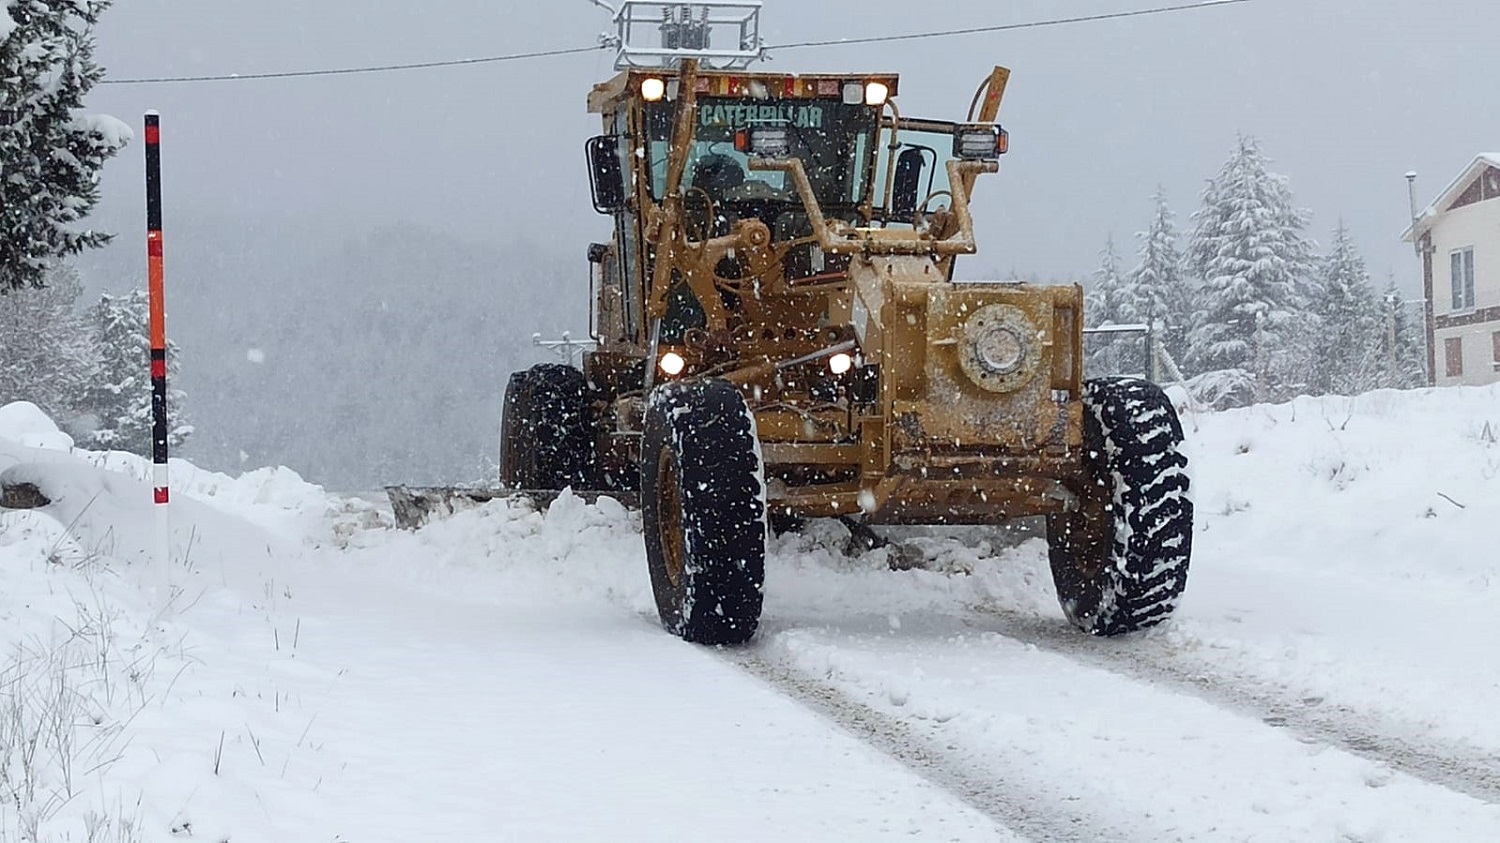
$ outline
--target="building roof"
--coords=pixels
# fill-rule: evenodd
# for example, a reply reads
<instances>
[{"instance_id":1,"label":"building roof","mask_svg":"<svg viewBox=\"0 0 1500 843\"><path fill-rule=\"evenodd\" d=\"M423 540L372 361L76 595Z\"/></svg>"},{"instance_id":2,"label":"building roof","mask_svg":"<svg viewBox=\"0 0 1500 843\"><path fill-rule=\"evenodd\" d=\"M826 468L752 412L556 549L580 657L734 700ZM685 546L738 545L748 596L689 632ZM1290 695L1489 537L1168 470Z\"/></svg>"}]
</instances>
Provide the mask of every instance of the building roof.
<instances>
[{"instance_id":1,"label":"building roof","mask_svg":"<svg viewBox=\"0 0 1500 843\"><path fill-rule=\"evenodd\" d=\"M1409 242L1426 232L1439 213L1439 209L1448 206L1486 166L1500 169L1500 152L1479 153L1470 163L1438 196L1435 200L1417 215L1412 224L1402 233L1402 241Z\"/></svg>"}]
</instances>

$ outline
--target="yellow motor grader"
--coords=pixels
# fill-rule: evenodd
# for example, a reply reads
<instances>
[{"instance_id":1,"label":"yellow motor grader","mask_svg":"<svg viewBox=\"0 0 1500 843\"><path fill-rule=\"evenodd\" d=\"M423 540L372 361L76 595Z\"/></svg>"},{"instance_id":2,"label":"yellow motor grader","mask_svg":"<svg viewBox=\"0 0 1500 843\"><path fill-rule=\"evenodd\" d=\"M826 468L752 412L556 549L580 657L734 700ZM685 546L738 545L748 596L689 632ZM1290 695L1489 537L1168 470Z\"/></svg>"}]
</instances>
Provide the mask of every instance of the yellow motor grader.
<instances>
[{"instance_id":1,"label":"yellow motor grader","mask_svg":"<svg viewBox=\"0 0 1500 843\"><path fill-rule=\"evenodd\" d=\"M603 133L586 143L594 207L612 220L613 238L590 248L595 348L582 356L582 366L540 365L512 375L506 391L501 434L501 482L508 489L539 493L567 488L639 498L650 574L662 622L672 634L712 645L749 640L760 621L768 525L839 516L859 525L991 525L1020 516L1045 515L1055 585L1066 617L1086 632L1109 636L1150 626L1171 613L1186 582L1193 528L1181 428L1171 403L1148 381L1083 378L1083 299L1080 287L953 281L955 259L977 251L969 201L978 176L996 172L1010 136L996 121L1010 71L997 67L980 88L964 123L902 116L895 74L778 74L707 66L715 54L680 28L665 63L627 68L589 93L588 109L602 117Z\"/></svg>"}]
</instances>

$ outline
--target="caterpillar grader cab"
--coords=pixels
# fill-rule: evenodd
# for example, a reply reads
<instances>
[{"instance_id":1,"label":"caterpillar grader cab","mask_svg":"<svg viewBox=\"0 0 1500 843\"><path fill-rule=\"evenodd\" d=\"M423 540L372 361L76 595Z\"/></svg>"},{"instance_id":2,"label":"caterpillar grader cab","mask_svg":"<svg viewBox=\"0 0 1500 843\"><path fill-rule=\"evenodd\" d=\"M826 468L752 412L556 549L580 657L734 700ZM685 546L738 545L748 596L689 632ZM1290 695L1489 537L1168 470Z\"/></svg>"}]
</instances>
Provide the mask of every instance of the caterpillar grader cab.
<instances>
[{"instance_id":1,"label":"caterpillar grader cab","mask_svg":"<svg viewBox=\"0 0 1500 843\"><path fill-rule=\"evenodd\" d=\"M569 487L639 499L650 577L664 627L685 639L712 644L739 643L754 635L761 612L768 524L838 516L862 525L984 525L1022 516L1045 516L1055 585L1067 619L1090 634L1113 635L1152 625L1169 615L1185 585L1193 526L1181 428L1171 403L1151 383L1127 379L1083 380L1083 299L1080 287L953 280L956 259L977 252L969 201L981 176L996 173L1010 136L996 121L1010 72L998 67L984 80L966 121L916 119L900 112L896 74L756 73L708 43L717 14L758 11L758 2L624 5L616 20L648 7L664 38L653 62L624 61L619 74L590 91L587 108L602 119L602 133L586 143L594 207L610 220L611 238L590 248L595 349L583 354L581 367L545 364L512 375L505 396L501 449L502 485L537 493Z\"/></svg>"}]
</instances>

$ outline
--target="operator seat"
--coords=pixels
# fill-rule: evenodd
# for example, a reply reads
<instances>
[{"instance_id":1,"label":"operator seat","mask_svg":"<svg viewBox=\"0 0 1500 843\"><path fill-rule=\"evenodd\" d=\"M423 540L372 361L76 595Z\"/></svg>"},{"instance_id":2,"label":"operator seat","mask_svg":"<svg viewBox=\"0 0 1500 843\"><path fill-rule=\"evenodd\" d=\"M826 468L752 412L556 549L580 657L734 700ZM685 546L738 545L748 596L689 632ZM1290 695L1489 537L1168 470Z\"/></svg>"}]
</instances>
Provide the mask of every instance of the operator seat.
<instances>
[{"instance_id":1,"label":"operator seat","mask_svg":"<svg viewBox=\"0 0 1500 843\"><path fill-rule=\"evenodd\" d=\"M689 232L695 239L705 239L727 233L732 222L724 207L725 195L745 183L745 170L733 157L719 153L708 153L693 164L690 184L684 200ZM713 209L713 218L709 218L711 205Z\"/></svg>"},{"instance_id":2,"label":"operator seat","mask_svg":"<svg viewBox=\"0 0 1500 843\"><path fill-rule=\"evenodd\" d=\"M698 160L694 165L690 186L704 190L716 203L722 201L726 192L743 184L746 178L744 169L733 157L720 153L709 153Z\"/></svg>"}]
</instances>

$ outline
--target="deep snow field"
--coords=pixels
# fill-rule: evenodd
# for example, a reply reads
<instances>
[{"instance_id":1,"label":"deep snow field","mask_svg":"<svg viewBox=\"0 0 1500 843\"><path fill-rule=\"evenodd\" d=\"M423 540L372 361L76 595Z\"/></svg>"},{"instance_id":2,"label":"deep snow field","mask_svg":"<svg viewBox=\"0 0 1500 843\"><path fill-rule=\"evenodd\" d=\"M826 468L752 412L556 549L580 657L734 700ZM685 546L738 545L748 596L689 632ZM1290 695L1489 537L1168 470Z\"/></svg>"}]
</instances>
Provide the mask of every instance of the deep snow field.
<instances>
[{"instance_id":1,"label":"deep snow field","mask_svg":"<svg viewBox=\"0 0 1500 843\"><path fill-rule=\"evenodd\" d=\"M891 548L847 557L836 521L772 540L763 628L748 648L704 649L669 637L656 622L636 516L607 498L594 506L566 494L542 514L521 503L495 502L409 532L396 531L379 503L328 494L281 467L230 478L174 461L170 568L155 563L149 464L133 456L80 451L30 404L0 407L0 479L34 482L55 502L42 510L0 510L0 841L745 841L1018 840L1492 841L1500 836L1500 387L1391 392L1184 416L1198 518L1192 572L1179 614L1161 628L1121 639L1093 640L1067 628L1052 593L1044 542L1024 527L899 533L916 570L891 570Z\"/></svg>"}]
</instances>

